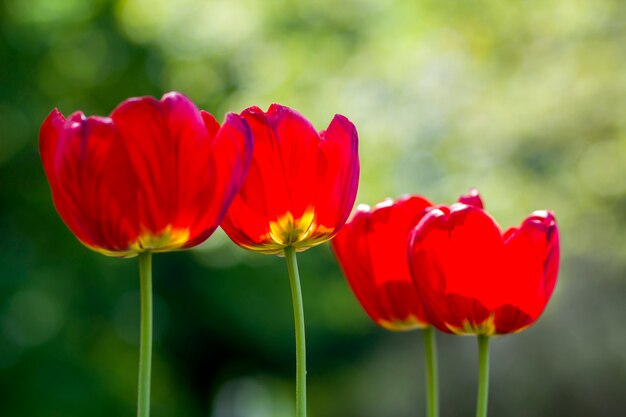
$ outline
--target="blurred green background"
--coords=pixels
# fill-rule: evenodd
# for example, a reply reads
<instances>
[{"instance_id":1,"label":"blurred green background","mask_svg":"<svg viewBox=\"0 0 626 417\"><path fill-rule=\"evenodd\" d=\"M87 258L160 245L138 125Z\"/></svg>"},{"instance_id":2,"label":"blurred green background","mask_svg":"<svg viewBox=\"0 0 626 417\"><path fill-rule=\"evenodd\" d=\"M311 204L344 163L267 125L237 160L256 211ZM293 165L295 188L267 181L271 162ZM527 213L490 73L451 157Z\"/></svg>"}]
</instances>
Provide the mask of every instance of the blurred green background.
<instances>
[{"instance_id":1,"label":"blurred green background","mask_svg":"<svg viewBox=\"0 0 626 417\"><path fill-rule=\"evenodd\" d=\"M533 209L554 209L562 234L562 268L556 292L542 319L525 333L497 339L493 344L490 415L500 417L625 416L626 400L626 2L619 0L428 0L266 1L244 0L97 0L0 0L0 415L4 417L90 417L135 415L138 320L137 261L106 258L82 247L56 215L38 155L38 128L51 108L105 115L127 97L179 90L222 120L224 112L277 102L297 108L322 130L336 112L347 115L359 128L362 172L358 202L372 204L388 196L419 192L436 202L451 203L471 186L479 187L488 208L503 227L516 224ZM153 378L153 417L289 417L293 411L294 343L290 294L285 265L280 258L249 253L235 246L220 231L196 250L155 256L156 327ZM396 334L384 331L369 321L351 294L327 245L304 252L300 257L308 335L310 416L317 417L404 417L424 415L424 371L420 332ZM440 335L442 417L473 415L476 386L476 340Z\"/></svg>"}]
</instances>

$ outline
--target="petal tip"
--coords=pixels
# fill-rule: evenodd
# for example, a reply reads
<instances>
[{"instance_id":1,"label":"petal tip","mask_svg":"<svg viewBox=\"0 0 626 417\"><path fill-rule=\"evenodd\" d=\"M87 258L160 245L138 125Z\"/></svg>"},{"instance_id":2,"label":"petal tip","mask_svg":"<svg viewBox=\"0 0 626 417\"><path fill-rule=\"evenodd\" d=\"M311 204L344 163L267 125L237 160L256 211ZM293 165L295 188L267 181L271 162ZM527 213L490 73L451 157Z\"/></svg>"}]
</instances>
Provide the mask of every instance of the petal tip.
<instances>
[{"instance_id":1,"label":"petal tip","mask_svg":"<svg viewBox=\"0 0 626 417\"><path fill-rule=\"evenodd\" d=\"M484 204L481 198L479 191L475 188L471 188L467 194L463 194L459 197L458 202L464 204L476 207L484 210Z\"/></svg>"},{"instance_id":2,"label":"petal tip","mask_svg":"<svg viewBox=\"0 0 626 417\"><path fill-rule=\"evenodd\" d=\"M539 225L546 228L552 228L557 226L557 222L553 211L549 210L537 210L530 214L524 221L524 223L532 223L536 225Z\"/></svg>"},{"instance_id":3,"label":"petal tip","mask_svg":"<svg viewBox=\"0 0 626 417\"><path fill-rule=\"evenodd\" d=\"M40 155L44 158L46 158L48 154L52 154L51 148L55 148L60 132L65 124L66 120L62 113L55 107L48 115L40 127L39 136L39 149Z\"/></svg>"},{"instance_id":4,"label":"petal tip","mask_svg":"<svg viewBox=\"0 0 626 417\"><path fill-rule=\"evenodd\" d=\"M161 99L159 100L162 102L169 99L176 99L183 98L189 100L188 97L181 93L176 91L171 91L162 95Z\"/></svg>"},{"instance_id":5,"label":"petal tip","mask_svg":"<svg viewBox=\"0 0 626 417\"><path fill-rule=\"evenodd\" d=\"M361 212L369 212L371 211L371 207L369 205L361 203L357 206L356 211Z\"/></svg>"},{"instance_id":6,"label":"petal tip","mask_svg":"<svg viewBox=\"0 0 626 417\"><path fill-rule=\"evenodd\" d=\"M183 105L191 107L197 111L197 107L193 101L183 94L176 91L173 91L166 93L162 96L160 100L158 101L152 97L144 97L144 99L149 99L149 102L153 100L160 105L171 105L178 106Z\"/></svg>"},{"instance_id":7,"label":"petal tip","mask_svg":"<svg viewBox=\"0 0 626 417\"><path fill-rule=\"evenodd\" d=\"M42 131L50 126L55 127L59 125L63 125L66 120L63 114L55 107L46 117L43 122L41 128L40 133L44 133Z\"/></svg>"},{"instance_id":8,"label":"petal tip","mask_svg":"<svg viewBox=\"0 0 626 417\"><path fill-rule=\"evenodd\" d=\"M231 112L226 114L223 126L230 125L239 131L244 136L246 145L246 149L249 150L253 147L254 143L254 139L250 127L248 123L244 117L238 114Z\"/></svg>"},{"instance_id":9,"label":"petal tip","mask_svg":"<svg viewBox=\"0 0 626 417\"><path fill-rule=\"evenodd\" d=\"M394 202L394 201L392 198L388 197L378 203L374 206L374 211L387 208L393 206Z\"/></svg>"},{"instance_id":10,"label":"petal tip","mask_svg":"<svg viewBox=\"0 0 626 417\"><path fill-rule=\"evenodd\" d=\"M205 124L210 123L211 125L215 125L220 126L215 117L210 113L204 110L200 110L200 113L202 118L205 123Z\"/></svg>"},{"instance_id":11,"label":"petal tip","mask_svg":"<svg viewBox=\"0 0 626 417\"><path fill-rule=\"evenodd\" d=\"M353 122L349 120L346 116L339 114L335 114L330 123L331 126L334 123L338 124L347 131L356 133L356 127Z\"/></svg>"}]
</instances>

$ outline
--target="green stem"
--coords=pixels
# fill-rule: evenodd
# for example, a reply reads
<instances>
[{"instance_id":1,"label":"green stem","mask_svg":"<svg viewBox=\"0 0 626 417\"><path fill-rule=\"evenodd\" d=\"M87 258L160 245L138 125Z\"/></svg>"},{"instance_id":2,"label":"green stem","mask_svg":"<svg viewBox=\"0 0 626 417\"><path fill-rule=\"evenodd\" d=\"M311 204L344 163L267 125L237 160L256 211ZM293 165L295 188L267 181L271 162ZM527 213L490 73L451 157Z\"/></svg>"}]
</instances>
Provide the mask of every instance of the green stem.
<instances>
[{"instance_id":1,"label":"green stem","mask_svg":"<svg viewBox=\"0 0 626 417\"><path fill-rule=\"evenodd\" d=\"M477 408L476 417L486 417L487 415L489 380L489 336L479 335L478 340L479 366L479 382L478 389Z\"/></svg>"},{"instance_id":2,"label":"green stem","mask_svg":"<svg viewBox=\"0 0 626 417\"><path fill-rule=\"evenodd\" d=\"M433 327L429 327L423 330L423 336L426 364L427 401L427 417L439 417L439 404L438 381L438 370L437 351L435 331Z\"/></svg>"},{"instance_id":3,"label":"green stem","mask_svg":"<svg viewBox=\"0 0 626 417\"><path fill-rule=\"evenodd\" d=\"M297 263L295 248L291 246L287 246L284 251L291 287L295 325L296 349L296 417L306 417L306 358L305 329L302 297L299 274Z\"/></svg>"},{"instance_id":4,"label":"green stem","mask_svg":"<svg viewBox=\"0 0 626 417\"><path fill-rule=\"evenodd\" d=\"M140 284L141 312L140 347L138 388L138 396L137 417L149 417L150 411L150 393L151 371L152 341L153 313L152 315L152 273L151 252L144 252L139 254Z\"/></svg>"}]
</instances>

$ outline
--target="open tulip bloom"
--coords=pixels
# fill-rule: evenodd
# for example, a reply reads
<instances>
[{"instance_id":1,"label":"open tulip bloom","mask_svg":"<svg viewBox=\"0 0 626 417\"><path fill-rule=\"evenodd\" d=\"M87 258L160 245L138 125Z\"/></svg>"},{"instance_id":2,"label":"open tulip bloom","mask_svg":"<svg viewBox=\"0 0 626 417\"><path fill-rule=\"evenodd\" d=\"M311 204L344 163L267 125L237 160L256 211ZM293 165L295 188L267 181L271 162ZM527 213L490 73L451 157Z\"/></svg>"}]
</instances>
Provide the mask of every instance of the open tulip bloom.
<instances>
[{"instance_id":1,"label":"open tulip bloom","mask_svg":"<svg viewBox=\"0 0 626 417\"><path fill-rule=\"evenodd\" d=\"M427 321L442 331L462 335L477 335L479 344L479 385L477 407L477 417L487 416L488 377L489 367L489 336L521 332L536 321L543 311L551 296L557 279L559 256L559 236L555 216L549 211L535 211L523 221L519 227L512 227L503 233L498 225L482 208L464 204L457 204L450 206L440 206L430 209L423 217L411 233L408 253L409 267L415 285L422 299Z\"/></svg>"},{"instance_id":2,"label":"open tulip bloom","mask_svg":"<svg viewBox=\"0 0 626 417\"><path fill-rule=\"evenodd\" d=\"M433 205L430 201L416 195L407 195L395 201L388 199L378 204L372 209L366 205L360 205L354 215L332 242L332 248L354 293L368 315L383 328L394 331L406 331L418 328L423 330L426 359L427 413L429 417L438 416L438 386L436 341L434 331L426 316L421 295L412 279L406 257L409 233ZM461 196L460 202L482 206L480 198L475 191L467 195Z\"/></svg>"},{"instance_id":3,"label":"open tulip bloom","mask_svg":"<svg viewBox=\"0 0 626 417\"><path fill-rule=\"evenodd\" d=\"M248 108L240 114L249 123L254 139L254 150L249 173L240 192L231 205L221 226L231 239L240 246L260 253L282 255L286 260L293 298L296 333L296 408L298 417L306 416L306 359L303 308L298 269L295 253L320 244L333 238L346 221L353 206L358 186L359 169L357 132L353 124L344 116L336 115L325 131L317 132L310 122L297 112L287 107L274 104L265 113L257 107Z\"/></svg>"},{"instance_id":4,"label":"open tulip bloom","mask_svg":"<svg viewBox=\"0 0 626 417\"><path fill-rule=\"evenodd\" d=\"M240 189L249 166L253 146L249 128L243 117L230 113L222 126L208 113L198 110L190 100L178 93L168 93L159 101L151 97L131 98L119 105L109 117L85 116L79 111L66 118L55 108L45 120L40 130L40 152L56 208L66 225L85 246L104 255L122 257L139 256L141 297L141 337L138 398L138 417L149 416L152 318L151 253L168 251L192 247L207 239L221 222L230 203Z\"/></svg>"}]
</instances>

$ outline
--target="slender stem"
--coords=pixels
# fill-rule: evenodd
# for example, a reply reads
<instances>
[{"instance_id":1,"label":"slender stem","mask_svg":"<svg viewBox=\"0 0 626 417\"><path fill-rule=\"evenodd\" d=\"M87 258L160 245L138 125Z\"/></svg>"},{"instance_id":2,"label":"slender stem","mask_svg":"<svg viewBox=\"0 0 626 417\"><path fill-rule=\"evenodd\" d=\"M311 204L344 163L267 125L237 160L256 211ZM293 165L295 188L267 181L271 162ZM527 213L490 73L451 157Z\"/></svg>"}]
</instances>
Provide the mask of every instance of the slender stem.
<instances>
[{"instance_id":1,"label":"slender stem","mask_svg":"<svg viewBox=\"0 0 626 417\"><path fill-rule=\"evenodd\" d=\"M150 394L151 372L152 340L153 315L152 300L152 265L150 252L139 253L140 284L141 314L140 347L138 390L138 396L137 417L149 417L150 413Z\"/></svg>"},{"instance_id":2,"label":"slender stem","mask_svg":"<svg viewBox=\"0 0 626 417\"><path fill-rule=\"evenodd\" d=\"M291 286L295 325L296 347L296 417L306 417L306 356L305 333L305 328L302 296L295 249L291 246L287 246L284 251Z\"/></svg>"},{"instance_id":3,"label":"slender stem","mask_svg":"<svg viewBox=\"0 0 626 417\"><path fill-rule=\"evenodd\" d=\"M433 327L429 327L423 330L423 336L426 364L427 401L427 417L439 417L439 404L438 381L438 363L437 356L436 335Z\"/></svg>"},{"instance_id":4,"label":"slender stem","mask_svg":"<svg viewBox=\"0 0 626 417\"><path fill-rule=\"evenodd\" d=\"M479 335L478 340L479 366L479 380L478 389L477 408L476 417L486 417L487 415L489 380L489 336Z\"/></svg>"}]
</instances>

